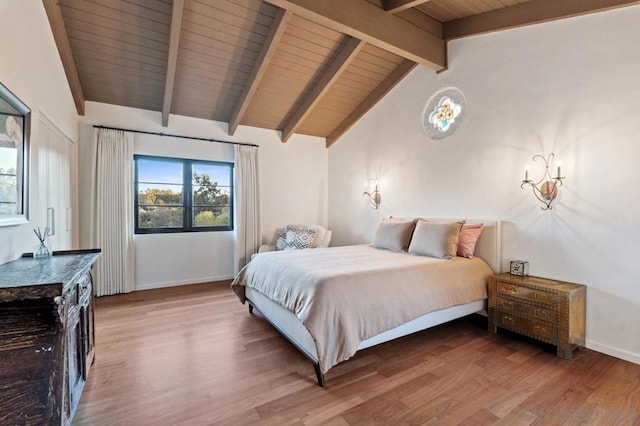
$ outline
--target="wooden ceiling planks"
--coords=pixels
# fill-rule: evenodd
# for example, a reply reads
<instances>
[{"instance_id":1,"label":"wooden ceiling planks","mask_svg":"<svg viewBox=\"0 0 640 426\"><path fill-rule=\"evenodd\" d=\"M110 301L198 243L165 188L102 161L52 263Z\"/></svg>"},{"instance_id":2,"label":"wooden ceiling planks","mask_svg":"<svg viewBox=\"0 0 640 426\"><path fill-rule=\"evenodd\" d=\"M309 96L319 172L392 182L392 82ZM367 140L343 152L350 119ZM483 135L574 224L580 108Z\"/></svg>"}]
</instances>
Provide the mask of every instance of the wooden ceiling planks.
<instances>
[{"instance_id":1,"label":"wooden ceiling planks","mask_svg":"<svg viewBox=\"0 0 640 426\"><path fill-rule=\"evenodd\" d=\"M360 52L338 79L307 119L300 125L298 132L305 134L327 136L352 112L365 100L367 96L389 76L404 59L367 43Z\"/></svg>"},{"instance_id":2,"label":"wooden ceiling planks","mask_svg":"<svg viewBox=\"0 0 640 426\"><path fill-rule=\"evenodd\" d=\"M410 72L418 65L410 60L403 60L389 76L384 80L372 91L366 97L339 125L332 130L330 134L326 136L326 145L328 149L365 114L404 78Z\"/></svg>"},{"instance_id":3,"label":"wooden ceiling planks","mask_svg":"<svg viewBox=\"0 0 640 426\"><path fill-rule=\"evenodd\" d=\"M241 124L280 130L284 127L286 121L295 111L312 89L314 85L344 45L345 41L342 34L294 15L289 21L269 63L263 79L252 102L248 107L244 119ZM302 42L308 49L298 48Z\"/></svg>"},{"instance_id":4,"label":"wooden ceiling planks","mask_svg":"<svg viewBox=\"0 0 640 426\"><path fill-rule=\"evenodd\" d=\"M42 0L46 11L79 114L84 114L84 99L119 105L161 111L163 126L168 123L169 113L228 122L230 135L241 124L280 130L284 142L295 132L326 137L327 147L331 145L420 62L442 69L438 54L445 40L637 4L640 0L555 0L551 6L547 0L322 0L174 0L102 0Z\"/></svg>"},{"instance_id":5,"label":"wooden ceiling planks","mask_svg":"<svg viewBox=\"0 0 640 426\"><path fill-rule=\"evenodd\" d=\"M255 95L265 74L269 64L274 54L292 14L286 10L278 9L275 15L269 31L266 36L260 53L254 64L241 95L234 107L228 126L228 133L233 136L240 122L244 119L245 114Z\"/></svg>"},{"instance_id":6,"label":"wooden ceiling planks","mask_svg":"<svg viewBox=\"0 0 640 426\"><path fill-rule=\"evenodd\" d=\"M317 80L309 91L304 99L297 107L283 125L282 134L282 141L285 142L290 138L304 120L309 117L315 107L328 92L340 76L350 65L364 46L365 42L354 38L350 38L345 41L344 45L328 67Z\"/></svg>"},{"instance_id":7,"label":"wooden ceiling planks","mask_svg":"<svg viewBox=\"0 0 640 426\"><path fill-rule=\"evenodd\" d=\"M182 32L180 40L181 46L177 62L173 101L171 111L176 114L192 116L220 121L230 121L234 106L239 102L244 88L247 84L254 65L259 56L277 9L258 0L234 1L220 1L186 0L183 15Z\"/></svg>"},{"instance_id":8,"label":"wooden ceiling planks","mask_svg":"<svg viewBox=\"0 0 640 426\"><path fill-rule=\"evenodd\" d=\"M311 0L264 0L270 3L291 11L295 14L337 31L387 50L405 58L425 65L436 70L443 70L446 65L446 50L445 41L387 12L373 4L363 0L325 0L321 1Z\"/></svg>"},{"instance_id":9,"label":"wooden ceiling planks","mask_svg":"<svg viewBox=\"0 0 640 426\"><path fill-rule=\"evenodd\" d=\"M166 70L166 62L171 14L171 5L160 2L150 4L142 0L127 2L111 0L98 2L74 0L60 0L61 9L78 72L86 99L152 110L161 110ZM158 60L151 65L148 60Z\"/></svg>"}]
</instances>

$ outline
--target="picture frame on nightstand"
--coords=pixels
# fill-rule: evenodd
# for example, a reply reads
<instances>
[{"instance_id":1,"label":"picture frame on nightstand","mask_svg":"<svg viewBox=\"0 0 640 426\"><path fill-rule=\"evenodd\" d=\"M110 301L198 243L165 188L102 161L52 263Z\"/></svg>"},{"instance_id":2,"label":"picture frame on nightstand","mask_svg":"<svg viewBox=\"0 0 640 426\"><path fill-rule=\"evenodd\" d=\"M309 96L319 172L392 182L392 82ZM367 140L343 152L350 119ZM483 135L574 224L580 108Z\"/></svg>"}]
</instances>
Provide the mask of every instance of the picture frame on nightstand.
<instances>
[{"instance_id":1,"label":"picture frame on nightstand","mask_svg":"<svg viewBox=\"0 0 640 426\"><path fill-rule=\"evenodd\" d=\"M524 277L529 275L529 263L528 261L518 260L514 260L510 262L510 274L513 275L520 276Z\"/></svg>"}]
</instances>

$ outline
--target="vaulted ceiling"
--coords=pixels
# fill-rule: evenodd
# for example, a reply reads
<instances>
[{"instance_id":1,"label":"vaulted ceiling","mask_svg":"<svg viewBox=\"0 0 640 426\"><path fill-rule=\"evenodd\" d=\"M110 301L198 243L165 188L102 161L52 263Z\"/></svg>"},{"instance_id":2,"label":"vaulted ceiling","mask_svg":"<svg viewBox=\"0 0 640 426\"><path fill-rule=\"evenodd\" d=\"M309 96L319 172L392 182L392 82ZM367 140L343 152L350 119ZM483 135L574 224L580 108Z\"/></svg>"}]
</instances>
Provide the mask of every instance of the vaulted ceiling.
<instances>
[{"instance_id":1,"label":"vaulted ceiling","mask_svg":"<svg viewBox=\"0 0 640 426\"><path fill-rule=\"evenodd\" d=\"M609 0L194 0L43 0L79 115L84 115L84 101L89 100L162 112L162 124L167 127L170 113L227 122L231 136L239 124L281 130L284 143L295 133L326 137L328 147L332 144L419 63L438 71L447 70L447 40L636 4L640 1Z\"/></svg>"}]
</instances>

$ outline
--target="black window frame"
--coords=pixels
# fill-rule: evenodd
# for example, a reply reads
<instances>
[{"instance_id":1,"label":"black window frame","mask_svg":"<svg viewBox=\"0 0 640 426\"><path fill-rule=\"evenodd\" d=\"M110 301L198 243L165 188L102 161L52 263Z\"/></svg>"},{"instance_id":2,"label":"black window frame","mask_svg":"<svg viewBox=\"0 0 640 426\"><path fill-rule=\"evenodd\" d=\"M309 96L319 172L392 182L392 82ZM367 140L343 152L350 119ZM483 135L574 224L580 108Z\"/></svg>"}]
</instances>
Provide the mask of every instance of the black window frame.
<instances>
[{"instance_id":1,"label":"black window frame","mask_svg":"<svg viewBox=\"0 0 640 426\"><path fill-rule=\"evenodd\" d=\"M234 231L234 195L235 191L234 182L234 163L217 161L147 155L135 154L134 157L134 231L135 234L157 234L174 233L207 232ZM138 187L139 183L138 177L139 173L138 159L145 159L164 162L181 163L183 167L183 177L182 181L183 193L182 201L183 215L183 227L143 228L139 227L139 191ZM220 166L225 166L229 168L229 208L230 218L229 225L225 226L194 226L192 212L194 207L192 201L192 197L193 179L192 172L194 164L200 164Z\"/></svg>"}]
</instances>

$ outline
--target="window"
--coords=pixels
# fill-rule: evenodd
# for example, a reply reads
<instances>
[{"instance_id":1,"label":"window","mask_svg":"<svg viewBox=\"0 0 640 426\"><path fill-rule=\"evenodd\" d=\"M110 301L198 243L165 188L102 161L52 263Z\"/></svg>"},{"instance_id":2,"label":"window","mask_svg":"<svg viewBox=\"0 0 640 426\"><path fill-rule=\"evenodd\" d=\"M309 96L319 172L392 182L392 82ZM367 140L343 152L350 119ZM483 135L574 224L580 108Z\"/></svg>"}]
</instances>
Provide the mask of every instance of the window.
<instances>
[{"instance_id":1,"label":"window","mask_svg":"<svg viewBox=\"0 0 640 426\"><path fill-rule=\"evenodd\" d=\"M135 162L135 234L210 231L226 231L233 230L233 164L231 163L137 155L133 158Z\"/></svg>"},{"instance_id":2,"label":"window","mask_svg":"<svg viewBox=\"0 0 640 426\"><path fill-rule=\"evenodd\" d=\"M0 82L0 226L14 225L27 223L27 178L28 152L30 121L30 109L3 85Z\"/></svg>"},{"instance_id":3,"label":"window","mask_svg":"<svg viewBox=\"0 0 640 426\"><path fill-rule=\"evenodd\" d=\"M17 210L17 172L16 168L10 166L2 167L3 163L0 166L0 215L17 215ZM4 154L5 148L0 145L0 162L6 159Z\"/></svg>"},{"instance_id":4,"label":"window","mask_svg":"<svg viewBox=\"0 0 640 426\"><path fill-rule=\"evenodd\" d=\"M422 124L423 130L430 140L441 140L453 134L460 125L465 115L466 103L464 95L460 90L454 87L448 87L437 92L429 99L423 111Z\"/></svg>"}]
</instances>

